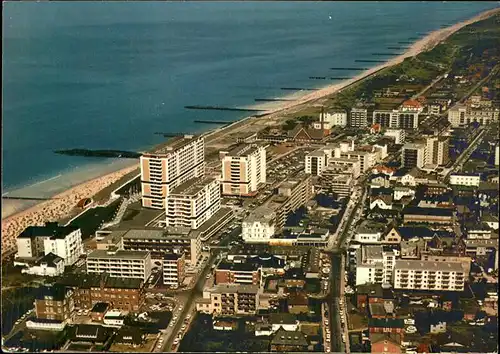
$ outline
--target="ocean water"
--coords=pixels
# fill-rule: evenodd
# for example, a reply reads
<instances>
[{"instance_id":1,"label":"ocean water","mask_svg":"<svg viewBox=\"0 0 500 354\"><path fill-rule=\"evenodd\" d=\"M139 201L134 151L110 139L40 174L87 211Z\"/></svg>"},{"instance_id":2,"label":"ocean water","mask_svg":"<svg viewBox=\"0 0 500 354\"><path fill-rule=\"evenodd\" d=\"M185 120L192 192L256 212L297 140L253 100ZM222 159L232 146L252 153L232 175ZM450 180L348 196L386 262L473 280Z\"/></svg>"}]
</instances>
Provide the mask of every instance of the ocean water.
<instances>
[{"instance_id":1,"label":"ocean water","mask_svg":"<svg viewBox=\"0 0 500 354\"><path fill-rule=\"evenodd\" d=\"M309 76L353 76L359 72L333 72L330 67L371 66L366 63L354 63L354 59L382 59L370 53L390 51L386 48L415 36L417 32L428 32L465 19L498 5L494 2L306 2L73 2L4 2L3 7L2 194L74 171L96 165L95 159L57 155L52 150L74 148L143 150L164 140L154 132L202 132L215 126L195 124L194 119L233 120L244 117L246 113L234 112L185 110L184 105L253 106L255 98L280 97L291 93L280 87L314 88L334 82L311 80ZM110 164L113 160L104 160L96 164Z\"/></svg>"}]
</instances>

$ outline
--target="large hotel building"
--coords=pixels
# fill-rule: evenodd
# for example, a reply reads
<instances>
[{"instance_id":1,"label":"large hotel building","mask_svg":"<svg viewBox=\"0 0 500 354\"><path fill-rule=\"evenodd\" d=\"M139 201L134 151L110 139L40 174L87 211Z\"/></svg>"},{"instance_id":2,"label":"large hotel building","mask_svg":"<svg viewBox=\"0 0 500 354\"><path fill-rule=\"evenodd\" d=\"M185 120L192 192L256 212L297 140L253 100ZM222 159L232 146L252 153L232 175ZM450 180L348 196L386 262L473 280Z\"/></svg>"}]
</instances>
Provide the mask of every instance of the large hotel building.
<instances>
[{"instance_id":1,"label":"large hotel building","mask_svg":"<svg viewBox=\"0 0 500 354\"><path fill-rule=\"evenodd\" d=\"M185 135L185 136L172 139L167 146L152 152L145 153L140 157L141 167L141 177L142 199L143 207L159 209L165 209L166 197L170 194L171 190L179 186L190 179L204 176L204 138L199 136Z\"/></svg>"},{"instance_id":2,"label":"large hotel building","mask_svg":"<svg viewBox=\"0 0 500 354\"><path fill-rule=\"evenodd\" d=\"M252 196L256 194L259 185L266 182L266 151L265 147L252 144L240 146L228 152L221 152L222 162L222 192L224 195L247 196Z\"/></svg>"}]
</instances>

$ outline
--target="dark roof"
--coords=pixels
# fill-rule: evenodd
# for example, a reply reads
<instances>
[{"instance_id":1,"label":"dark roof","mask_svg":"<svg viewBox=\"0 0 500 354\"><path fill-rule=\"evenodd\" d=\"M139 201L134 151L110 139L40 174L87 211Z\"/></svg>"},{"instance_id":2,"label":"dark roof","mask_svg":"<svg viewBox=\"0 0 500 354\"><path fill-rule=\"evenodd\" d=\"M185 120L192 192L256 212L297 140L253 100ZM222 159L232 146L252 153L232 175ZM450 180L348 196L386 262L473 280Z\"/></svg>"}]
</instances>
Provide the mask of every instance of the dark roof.
<instances>
[{"instance_id":1,"label":"dark roof","mask_svg":"<svg viewBox=\"0 0 500 354\"><path fill-rule=\"evenodd\" d=\"M109 288L132 289L140 289L144 285L142 280L137 278L120 278L110 277L108 274L104 273L96 275L97 274L75 273L65 274L62 278L58 280L58 283L71 287L88 289L94 287L100 287L101 281L103 281L105 287Z\"/></svg>"},{"instance_id":2,"label":"dark roof","mask_svg":"<svg viewBox=\"0 0 500 354\"><path fill-rule=\"evenodd\" d=\"M254 263L247 262L241 263L232 263L224 261L223 261L218 265L217 270L221 270L242 271L255 271L258 269L258 265Z\"/></svg>"},{"instance_id":3,"label":"dark roof","mask_svg":"<svg viewBox=\"0 0 500 354\"><path fill-rule=\"evenodd\" d=\"M271 342L272 345L293 346L303 346L307 347L309 343L308 342L306 336L302 332L298 331L286 331L281 327L276 333L272 339Z\"/></svg>"},{"instance_id":4,"label":"dark roof","mask_svg":"<svg viewBox=\"0 0 500 354\"><path fill-rule=\"evenodd\" d=\"M305 293L306 292L291 292L287 301L288 305L298 305L296 306L308 305L308 299Z\"/></svg>"},{"instance_id":5,"label":"dark roof","mask_svg":"<svg viewBox=\"0 0 500 354\"><path fill-rule=\"evenodd\" d=\"M416 237L433 237L434 233L432 230L426 227L419 227L403 226L401 227L397 227L396 229L399 234L402 238L403 239L407 240Z\"/></svg>"},{"instance_id":6,"label":"dark roof","mask_svg":"<svg viewBox=\"0 0 500 354\"><path fill-rule=\"evenodd\" d=\"M112 329L100 325L78 324L73 326L70 335L71 340L76 342L81 341L97 343L105 343L112 334Z\"/></svg>"},{"instance_id":7,"label":"dark roof","mask_svg":"<svg viewBox=\"0 0 500 354\"><path fill-rule=\"evenodd\" d=\"M297 318L295 315L287 313L273 313L269 315L269 322L272 324L296 324Z\"/></svg>"},{"instance_id":8,"label":"dark roof","mask_svg":"<svg viewBox=\"0 0 500 354\"><path fill-rule=\"evenodd\" d=\"M401 336L400 334L390 333L370 333L370 341L372 344L380 342L387 341L391 342L399 346L401 345Z\"/></svg>"},{"instance_id":9,"label":"dark roof","mask_svg":"<svg viewBox=\"0 0 500 354\"><path fill-rule=\"evenodd\" d=\"M37 299L40 300L45 300L46 297L51 297L51 300L56 301L63 301L65 298L68 291L68 289L64 286L59 284L55 284L55 285L48 287L50 286L41 286L40 291L37 295Z\"/></svg>"},{"instance_id":10,"label":"dark roof","mask_svg":"<svg viewBox=\"0 0 500 354\"><path fill-rule=\"evenodd\" d=\"M106 312L109 307L109 303L99 302L95 304L92 309L91 312L99 313L103 313Z\"/></svg>"},{"instance_id":11,"label":"dark roof","mask_svg":"<svg viewBox=\"0 0 500 354\"><path fill-rule=\"evenodd\" d=\"M114 342L121 344L131 344L138 345L142 343L145 335L144 331L137 327L123 326L118 332L115 338Z\"/></svg>"},{"instance_id":12,"label":"dark roof","mask_svg":"<svg viewBox=\"0 0 500 354\"><path fill-rule=\"evenodd\" d=\"M356 287L356 294L361 295L369 295L372 297L382 297L383 295L383 289L381 285L379 284L363 284Z\"/></svg>"},{"instance_id":13,"label":"dark roof","mask_svg":"<svg viewBox=\"0 0 500 354\"><path fill-rule=\"evenodd\" d=\"M60 238L65 238L69 234L79 229L78 227L72 226L59 226L57 222L48 222L43 226L30 226L25 229L17 238L31 238L47 236L55 239Z\"/></svg>"},{"instance_id":14,"label":"dark roof","mask_svg":"<svg viewBox=\"0 0 500 354\"><path fill-rule=\"evenodd\" d=\"M178 254L180 253L168 253L164 255L164 260L177 260L181 258L184 254L185 253Z\"/></svg>"},{"instance_id":15,"label":"dark roof","mask_svg":"<svg viewBox=\"0 0 500 354\"><path fill-rule=\"evenodd\" d=\"M45 264L49 267L56 267L58 263L63 262L63 258L59 257L51 252L38 259L35 263L35 265L39 265L43 263L47 263Z\"/></svg>"},{"instance_id":16,"label":"dark roof","mask_svg":"<svg viewBox=\"0 0 500 354\"><path fill-rule=\"evenodd\" d=\"M379 188L371 188L371 196L387 195L391 195L392 196L394 192L393 188L387 188L381 187Z\"/></svg>"},{"instance_id":17,"label":"dark roof","mask_svg":"<svg viewBox=\"0 0 500 354\"><path fill-rule=\"evenodd\" d=\"M402 319L394 319L390 318L380 319L370 318L369 321L369 327L384 328L403 328L404 326L404 320Z\"/></svg>"},{"instance_id":18,"label":"dark roof","mask_svg":"<svg viewBox=\"0 0 500 354\"><path fill-rule=\"evenodd\" d=\"M408 215L420 215L441 216L445 216L449 217L453 216L453 209L437 208L426 208L416 207L408 206L410 207L406 207L403 211L403 214Z\"/></svg>"},{"instance_id":19,"label":"dark roof","mask_svg":"<svg viewBox=\"0 0 500 354\"><path fill-rule=\"evenodd\" d=\"M251 257L248 262L253 263L254 263L265 268L283 268L285 264L285 260L281 258L275 256L271 254L264 253L258 256L252 257Z\"/></svg>"}]
</instances>

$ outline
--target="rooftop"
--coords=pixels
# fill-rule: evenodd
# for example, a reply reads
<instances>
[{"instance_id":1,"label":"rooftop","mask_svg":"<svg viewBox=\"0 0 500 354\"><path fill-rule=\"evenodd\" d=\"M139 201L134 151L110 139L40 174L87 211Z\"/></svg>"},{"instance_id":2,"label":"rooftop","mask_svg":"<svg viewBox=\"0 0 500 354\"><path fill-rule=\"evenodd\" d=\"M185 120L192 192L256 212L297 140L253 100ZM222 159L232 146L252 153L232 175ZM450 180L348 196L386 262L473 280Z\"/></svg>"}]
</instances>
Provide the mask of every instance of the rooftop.
<instances>
[{"instance_id":1,"label":"rooftop","mask_svg":"<svg viewBox=\"0 0 500 354\"><path fill-rule=\"evenodd\" d=\"M285 346L308 346L308 342L305 335L299 331L287 331L282 328L280 328L276 333L272 339L271 342L272 345Z\"/></svg>"},{"instance_id":2,"label":"rooftop","mask_svg":"<svg viewBox=\"0 0 500 354\"><path fill-rule=\"evenodd\" d=\"M226 156L237 157L243 157L251 155L258 151L261 147L255 144L242 144L237 146L230 150Z\"/></svg>"},{"instance_id":3,"label":"rooftop","mask_svg":"<svg viewBox=\"0 0 500 354\"><path fill-rule=\"evenodd\" d=\"M265 206L264 206L257 208L250 213L244 220L244 222L264 222L268 223L273 220L276 216L274 210Z\"/></svg>"},{"instance_id":4,"label":"rooftop","mask_svg":"<svg viewBox=\"0 0 500 354\"><path fill-rule=\"evenodd\" d=\"M78 230L80 228L73 226L59 226L57 222L48 222L43 226L30 226L25 229L17 238L27 238L46 237L50 237L53 239L64 239L68 235L73 232Z\"/></svg>"},{"instance_id":5,"label":"rooftop","mask_svg":"<svg viewBox=\"0 0 500 354\"><path fill-rule=\"evenodd\" d=\"M254 263L247 262L243 263L232 263L227 261L223 261L217 266L217 270L222 270L241 271L252 272L257 270L258 269L258 265Z\"/></svg>"},{"instance_id":6,"label":"rooftop","mask_svg":"<svg viewBox=\"0 0 500 354\"><path fill-rule=\"evenodd\" d=\"M199 136L195 135L185 135L183 136L175 137L168 140L165 145L160 147L156 147L150 151L145 153L144 155L147 156L161 155L166 156L171 153L189 144L198 139L204 139Z\"/></svg>"},{"instance_id":7,"label":"rooftop","mask_svg":"<svg viewBox=\"0 0 500 354\"><path fill-rule=\"evenodd\" d=\"M395 265L395 269L406 270L419 270L436 271L440 271L463 272L464 270L461 262L439 262L416 260L396 260Z\"/></svg>"},{"instance_id":8,"label":"rooftop","mask_svg":"<svg viewBox=\"0 0 500 354\"><path fill-rule=\"evenodd\" d=\"M145 259L149 256L150 252L148 251L140 251L118 250L95 250L88 255L86 259L138 259L140 260Z\"/></svg>"},{"instance_id":9,"label":"rooftop","mask_svg":"<svg viewBox=\"0 0 500 354\"><path fill-rule=\"evenodd\" d=\"M172 190L171 195L181 194L182 195L195 195L204 189L206 185L210 184L216 180L212 177L200 177L198 178L190 179Z\"/></svg>"},{"instance_id":10,"label":"rooftop","mask_svg":"<svg viewBox=\"0 0 500 354\"><path fill-rule=\"evenodd\" d=\"M259 290L259 286L258 285L248 284L216 284L211 290L212 293L238 293L238 294L242 293L246 293L257 294Z\"/></svg>"},{"instance_id":11,"label":"rooftop","mask_svg":"<svg viewBox=\"0 0 500 354\"><path fill-rule=\"evenodd\" d=\"M403 210L403 214L408 215L427 215L431 216L452 217L453 215L453 211L452 209L444 208L431 208L411 207L407 207Z\"/></svg>"},{"instance_id":12,"label":"rooftop","mask_svg":"<svg viewBox=\"0 0 500 354\"><path fill-rule=\"evenodd\" d=\"M185 239L192 239L198 236L192 233L190 228L176 227L170 227L165 229L130 229L123 235L123 239L147 239L151 240L153 239L157 240L176 239L182 238Z\"/></svg>"}]
</instances>

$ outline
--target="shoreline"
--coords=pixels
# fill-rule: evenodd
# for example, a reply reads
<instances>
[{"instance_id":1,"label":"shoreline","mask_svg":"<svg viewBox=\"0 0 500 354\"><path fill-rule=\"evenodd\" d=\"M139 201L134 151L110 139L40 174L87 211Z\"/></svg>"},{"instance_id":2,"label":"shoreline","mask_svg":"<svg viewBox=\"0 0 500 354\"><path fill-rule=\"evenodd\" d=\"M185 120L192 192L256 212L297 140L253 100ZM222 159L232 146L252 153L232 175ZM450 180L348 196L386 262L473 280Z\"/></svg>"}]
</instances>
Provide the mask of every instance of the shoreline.
<instances>
[{"instance_id":1,"label":"shoreline","mask_svg":"<svg viewBox=\"0 0 500 354\"><path fill-rule=\"evenodd\" d=\"M272 108L262 113L266 115L258 117L252 116L244 117L226 126L208 130L202 134L207 140L207 145L229 134L234 128L241 129L251 122L265 118L274 118L279 114L283 114L307 104L329 96L349 86L367 78L381 70L399 64L405 59L431 49L457 31L468 25L485 19L492 16L500 11L500 7L485 11L467 20L462 21L448 27L438 29L427 34L422 38L413 43L404 53L369 69L349 79L341 81L335 84L331 84L310 93L306 91L298 91L279 98L289 98L293 100L276 102L277 107ZM61 192L53 194L51 198L62 198L57 200L49 200L24 208L2 218L2 252L11 250L15 243L15 237L27 226L32 225L43 224L42 220L60 220L74 208L79 199L93 196L98 192L140 166L138 162L130 166L119 169L115 171L82 181ZM255 107L260 105L255 104L248 107ZM6 200L1 200L3 205ZM299 96L300 92L305 94Z\"/></svg>"}]
</instances>

